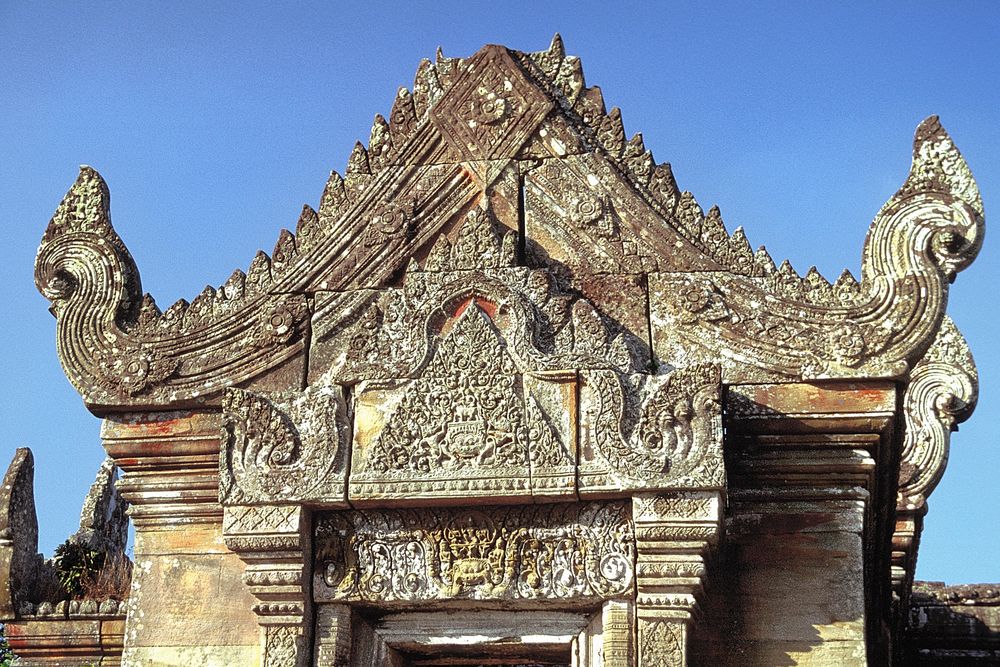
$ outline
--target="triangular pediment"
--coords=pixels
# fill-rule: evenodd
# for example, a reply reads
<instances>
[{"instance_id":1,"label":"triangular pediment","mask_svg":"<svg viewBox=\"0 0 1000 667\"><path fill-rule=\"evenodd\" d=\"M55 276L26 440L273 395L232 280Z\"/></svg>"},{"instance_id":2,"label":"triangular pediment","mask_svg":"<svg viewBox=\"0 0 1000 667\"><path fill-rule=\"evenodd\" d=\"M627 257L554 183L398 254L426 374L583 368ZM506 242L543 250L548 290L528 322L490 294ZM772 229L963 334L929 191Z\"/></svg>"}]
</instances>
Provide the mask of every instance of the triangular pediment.
<instances>
[{"instance_id":1,"label":"triangular pediment","mask_svg":"<svg viewBox=\"0 0 1000 667\"><path fill-rule=\"evenodd\" d=\"M729 234L716 207L705 213L693 196L677 187L669 164L656 164L639 133L628 139L618 109L607 110L600 89L585 83L579 59L566 55L559 36L545 52L524 53L491 44L469 58L438 58L420 63L412 89L400 89L387 119L377 114L367 146L356 144L343 175L331 174L317 211L306 205L294 232L282 231L271 255L261 253L223 285L162 311L140 291L137 268L110 223L107 189L97 172L86 167L49 225L39 251L36 279L60 320L60 350L67 373L93 409L218 404L225 386L288 389L304 377L322 376L325 353L310 354L309 347L340 335L352 313L361 317L373 292L398 288L416 265L423 272L494 270L503 266L543 272L572 298L584 297L612 329L630 335L647 368L719 363L726 381L838 377L902 377L928 346L941 321L948 281L976 255L982 239L982 206L967 166L935 117L918 128L911 177L876 217L864 248L860 282L846 272L832 283L812 269L802 276L786 262L778 266L762 247L754 252L741 229ZM464 222L471 214L485 216L496 232L474 239Z\"/></svg>"}]
</instances>

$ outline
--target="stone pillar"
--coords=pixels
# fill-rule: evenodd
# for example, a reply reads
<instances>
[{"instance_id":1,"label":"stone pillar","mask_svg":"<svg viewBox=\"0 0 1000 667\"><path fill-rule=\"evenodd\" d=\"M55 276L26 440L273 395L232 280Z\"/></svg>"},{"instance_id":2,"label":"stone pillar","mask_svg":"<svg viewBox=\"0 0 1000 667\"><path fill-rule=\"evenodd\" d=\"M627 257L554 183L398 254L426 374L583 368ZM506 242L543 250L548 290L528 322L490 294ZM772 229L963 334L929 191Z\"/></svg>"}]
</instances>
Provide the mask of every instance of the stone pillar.
<instances>
[{"instance_id":1,"label":"stone pillar","mask_svg":"<svg viewBox=\"0 0 1000 667\"><path fill-rule=\"evenodd\" d=\"M314 659L314 667L349 667L350 663L352 647L352 612L350 606L343 604L326 604L318 606L316 616Z\"/></svg>"},{"instance_id":2,"label":"stone pillar","mask_svg":"<svg viewBox=\"0 0 1000 667\"><path fill-rule=\"evenodd\" d=\"M633 667L635 663L635 620L634 601L612 600L604 603L599 612L594 615L587 626L573 642L572 651L572 667Z\"/></svg>"},{"instance_id":3,"label":"stone pillar","mask_svg":"<svg viewBox=\"0 0 1000 667\"><path fill-rule=\"evenodd\" d=\"M310 663L312 636L311 594L309 590L311 555L311 532L308 512L298 505L225 506L224 527L225 543L247 563L242 580L258 601L252 606L261 628L262 666L267 667L308 667Z\"/></svg>"},{"instance_id":4,"label":"stone pillar","mask_svg":"<svg viewBox=\"0 0 1000 667\"><path fill-rule=\"evenodd\" d=\"M687 649L692 626L696 619L706 573L706 559L719 538L722 515L722 493L715 491L687 491L681 492L639 495L633 498L633 517L635 524L636 546L638 667L687 666Z\"/></svg>"},{"instance_id":5,"label":"stone pillar","mask_svg":"<svg viewBox=\"0 0 1000 667\"><path fill-rule=\"evenodd\" d=\"M726 403L728 500L726 538L713 588L709 636L698 642L699 664L715 665L777 664L858 666L888 663L886 635L889 603L889 546L894 525L890 516L875 509L893 506L895 486L893 453L900 439L894 418L897 400L895 383L828 381L816 383L730 386Z\"/></svg>"},{"instance_id":6,"label":"stone pillar","mask_svg":"<svg viewBox=\"0 0 1000 667\"><path fill-rule=\"evenodd\" d=\"M125 631L124 665L203 666L256 665L259 659L252 597L242 582L244 564L222 541L222 509L218 501L219 416L215 414L187 412L121 414L104 420L101 434L106 450L124 473L117 487L131 505L129 512L136 529L133 578Z\"/></svg>"}]
</instances>

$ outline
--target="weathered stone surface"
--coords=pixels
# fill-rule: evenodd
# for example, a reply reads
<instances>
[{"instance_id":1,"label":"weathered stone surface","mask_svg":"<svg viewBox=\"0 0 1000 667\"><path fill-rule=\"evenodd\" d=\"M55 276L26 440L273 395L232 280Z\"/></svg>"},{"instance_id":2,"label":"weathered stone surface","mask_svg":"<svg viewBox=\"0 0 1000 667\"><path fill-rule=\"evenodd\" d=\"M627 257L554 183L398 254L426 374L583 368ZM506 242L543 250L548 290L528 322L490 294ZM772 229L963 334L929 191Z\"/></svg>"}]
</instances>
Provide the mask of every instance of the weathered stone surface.
<instances>
[{"instance_id":1,"label":"weathered stone surface","mask_svg":"<svg viewBox=\"0 0 1000 667\"><path fill-rule=\"evenodd\" d=\"M947 586L940 582L916 582L913 586L906 633L906 660L913 665L996 664L1000 659L1000 584L982 584Z\"/></svg>"},{"instance_id":2,"label":"weathered stone surface","mask_svg":"<svg viewBox=\"0 0 1000 667\"><path fill-rule=\"evenodd\" d=\"M80 528L70 539L89 548L109 554L125 554L129 521L126 513L128 504L117 490L118 469L113 459L109 457L101 464L95 480L85 500L81 511Z\"/></svg>"},{"instance_id":3,"label":"weathered stone surface","mask_svg":"<svg viewBox=\"0 0 1000 667\"><path fill-rule=\"evenodd\" d=\"M581 393L579 489L581 497L619 493L623 490L650 490L674 488L721 488L724 484L721 423L717 367L703 365L686 369L664 376L622 376L613 372L597 370L582 372Z\"/></svg>"},{"instance_id":4,"label":"weathered stone surface","mask_svg":"<svg viewBox=\"0 0 1000 667\"><path fill-rule=\"evenodd\" d=\"M304 206L296 227L221 286L159 312L110 219L108 188L95 170L85 167L48 225L36 260L36 282L57 317L59 359L90 410L107 417L102 431L110 462L85 511L79 540L119 543L118 503L108 492L114 464L125 473L119 487L136 522L137 573L127 621L124 660L133 664L391 665L540 660L574 665L799 664L888 664L900 648L926 497L942 475L951 429L974 408L978 381L968 348L944 311L950 283L980 250L984 229L982 203L966 163L934 116L917 127L910 176L875 218L863 247L860 282L846 272L832 284L812 268L804 276L751 247L742 229L728 232L717 207L706 211L625 127L556 36L548 50L527 54L491 44L470 57L421 62L412 90L400 89L388 117L375 116L368 145L356 144L343 175L331 173L317 210ZM34 561L29 460L21 455L1 496L0 572L7 574L0 611L12 610L19 571ZM22 615L56 620L101 611L102 601L30 604Z\"/></svg>"},{"instance_id":5,"label":"weathered stone surface","mask_svg":"<svg viewBox=\"0 0 1000 667\"><path fill-rule=\"evenodd\" d=\"M452 600L545 600L604 599L629 596L633 589L634 544L628 506L619 503L557 504L538 507L513 507L485 506L474 509L430 510L387 510L323 514L316 527L316 576L314 591L318 600L361 601L388 603Z\"/></svg>"},{"instance_id":6,"label":"weathered stone surface","mask_svg":"<svg viewBox=\"0 0 1000 667\"><path fill-rule=\"evenodd\" d=\"M0 619L13 619L19 601L31 601L34 583L43 561L38 553L38 525L34 502L33 480L34 474L34 461L30 449L19 448L3 479L0 489Z\"/></svg>"},{"instance_id":7,"label":"weathered stone surface","mask_svg":"<svg viewBox=\"0 0 1000 667\"><path fill-rule=\"evenodd\" d=\"M148 532L141 545L149 553L136 550L132 589L128 604L125 659L126 664L188 664L181 660L203 656L207 662L196 664L245 664L238 661L257 651L257 627L251 608L253 599L242 580L244 566L233 553L178 553ZM209 604L211 600L225 600L223 605Z\"/></svg>"},{"instance_id":8,"label":"weathered stone surface","mask_svg":"<svg viewBox=\"0 0 1000 667\"><path fill-rule=\"evenodd\" d=\"M5 623L4 632L10 646L22 665L57 665L69 667L116 667L121 664L124 628L124 620L120 616L116 618L61 619L35 618Z\"/></svg>"},{"instance_id":9,"label":"weathered stone surface","mask_svg":"<svg viewBox=\"0 0 1000 667\"><path fill-rule=\"evenodd\" d=\"M283 504L293 502L320 502L345 505L349 422L344 396L338 386L328 386L306 391L299 395L265 395L238 389L228 389L223 401L223 443L220 455L219 496L224 504L240 505L261 504Z\"/></svg>"}]
</instances>

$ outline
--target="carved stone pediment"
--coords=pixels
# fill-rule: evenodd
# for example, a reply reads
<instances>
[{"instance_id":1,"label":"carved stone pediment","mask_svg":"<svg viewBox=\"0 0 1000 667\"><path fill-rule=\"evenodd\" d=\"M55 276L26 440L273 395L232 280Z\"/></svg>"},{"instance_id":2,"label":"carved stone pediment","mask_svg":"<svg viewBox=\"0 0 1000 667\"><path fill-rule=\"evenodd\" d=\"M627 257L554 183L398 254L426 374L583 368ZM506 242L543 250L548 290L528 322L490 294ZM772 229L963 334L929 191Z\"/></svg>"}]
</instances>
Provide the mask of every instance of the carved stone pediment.
<instances>
[{"instance_id":1,"label":"carved stone pediment","mask_svg":"<svg viewBox=\"0 0 1000 667\"><path fill-rule=\"evenodd\" d=\"M344 174L331 173L317 210L305 205L293 233L282 229L271 255L261 252L223 284L162 310L141 288L138 269L111 223L109 189L96 171L86 166L53 216L40 245L34 278L57 320L59 356L67 375L94 413L154 424L181 409L222 428L218 479L222 513L214 503L214 471L197 473L199 510L176 503L200 521L221 518L225 544L245 562L244 582L255 597L265 664L306 664L312 631L351 625L351 606L488 601L503 609L530 598L604 605L596 627L617 617L612 645L622 664L683 664L708 557L722 530L726 489L720 397L751 394L809 403L876 392L856 416L879 414L863 434L838 407L828 415L842 431L807 432L828 416L754 415L798 430L793 434L737 433L727 447L788 446L760 475L769 487L840 475L838 447L857 434L879 452L853 451L845 473L869 485L863 502L880 502L886 480L899 480L891 575L901 600L912 576L920 516L945 463L950 429L971 411L977 391L972 357L945 312L950 283L978 254L984 234L983 204L962 156L935 116L919 124L908 179L875 216L861 250L861 275L828 280L812 268L803 275L752 246L741 228L728 232L718 208L704 209L625 127L557 37L548 50L527 54L491 44L466 59L443 57L420 63L412 89L399 90L388 118L376 115L368 143L354 146ZM836 456L809 470L786 459L828 443ZM190 445L201 465L214 461L215 431ZM901 469L882 472L883 448L899 445ZM877 554L865 552L864 572L885 572ZM895 390L904 391L905 425L899 429ZM326 625L313 623L311 585ZM781 410L809 407L778 401Z\"/></svg>"},{"instance_id":2,"label":"carved stone pediment","mask_svg":"<svg viewBox=\"0 0 1000 667\"><path fill-rule=\"evenodd\" d=\"M480 497L512 502L620 495L633 489L718 488L723 484L719 368L703 364L676 371L666 367L653 372L642 363L644 343L544 270L517 266L512 234L496 222L491 211L476 208L459 224L453 241L441 236L421 264L411 263L398 288L322 293L311 327L316 337L312 385L302 394L260 394L238 389L228 389L224 402L225 436L220 485L223 501L235 504L288 500L334 503L342 501L345 479L352 504L437 503ZM347 480L344 458L348 449L351 463Z\"/></svg>"},{"instance_id":3,"label":"carved stone pediment","mask_svg":"<svg viewBox=\"0 0 1000 667\"><path fill-rule=\"evenodd\" d=\"M787 262L777 266L765 249L753 250L741 228L729 234L716 207L705 213L693 196L677 187L669 164L656 164L639 134L627 140L619 110L606 110L600 88L586 86L579 63L555 40L549 50L528 54L490 45L468 59L440 58L420 65L412 90L400 89L389 117L376 116L367 148L359 143L349 157L345 177L332 173L317 211L305 206L294 233L282 230L271 256L261 253L223 285L160 312L152 298L142 294L138 270L110 222L109 190L95 170L85 167L46 229L36 263L36 282L58 319L60 356L68 376L94 411L219 405L225 388L235 386L265 391L298 390L304 366L313 379L339 327L321 315L327 309L361 313L368 292L393 287L410 262L419 262L422 272L507 268L542 269L585 295L598 310L613 317L649 348L645 361L679 367L703 363L721 363L725 382L774 382L822 378L902 378L925 351L943 318L949 282L978 255L984 228L982 203L967 165L936 117L929 118L916 130L911 171L905 183L875 217L863 249L860 282L847 272L831 283L812 268L802 277ZM470 210L492 210L497 224L511 232L499 248L450 247L460 222Z\"/></svg>"}]
</instances>

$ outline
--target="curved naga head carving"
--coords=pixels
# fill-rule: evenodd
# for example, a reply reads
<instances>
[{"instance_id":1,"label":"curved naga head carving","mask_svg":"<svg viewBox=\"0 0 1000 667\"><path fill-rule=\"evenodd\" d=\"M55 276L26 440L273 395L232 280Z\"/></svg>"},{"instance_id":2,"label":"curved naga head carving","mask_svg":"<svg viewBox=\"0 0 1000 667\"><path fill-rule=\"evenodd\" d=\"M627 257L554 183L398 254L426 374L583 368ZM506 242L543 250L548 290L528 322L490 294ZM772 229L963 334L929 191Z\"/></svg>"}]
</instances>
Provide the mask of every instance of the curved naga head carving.
<instances>
[{"instance_id":1,"label":"curved naga head carving","mask_svg":"<svg viewBox=\"0 0 1000 667\"><path fill-rule=\"evenodd\" d=\"M886 203L873 222L864 247L860 285L847 271L832 285L813 268L801 279L787 262L776 268L762 248L751 268L715 272L655 274L651 279L655 350L664 361L722 360L726 381L773 381L835 377L903 377L928 347L944 316L949 282L978 255L984 232L983 206L969 168L936 117L930 117L917 128L912 169L902 188Z\"/></svg>"},{"instance_id":2,"label":"curved naga head carving","mask_svg":"<svg viewBox=\"0 0 1000 667\"><path fill-rule=\"evenodd\" d=\"M913 582L923 517L927 510L927 499L942 477L948 460L951 435L959 423L967 419L975 407L978 396L978 374L969 348L952 320L946 316L930 347L911 371L903 400L904 418L904 438L897 491L895 529L892 540L892 582L894 593L900 601L896 609L902 623L908 610L907 602Z\"/></svg>"},{"instance_id":3,"label":"curved naga head carving","mask_svg":"<svg viewBox=\"0 0 1000 667\"><path fill-rule=\"evenodd\" d=\"M967 164L936 116L931 116L923 121L917 129L914 141L913 160L909 176L895 196L889 200L877 216L867 243L863 270L874 275L901 274L916 267L905 263L927 258L938 267L945 278L951 280L974 260L982 245L984 230L983 205L975 181Z\"/></svg>"}]
</instances>

